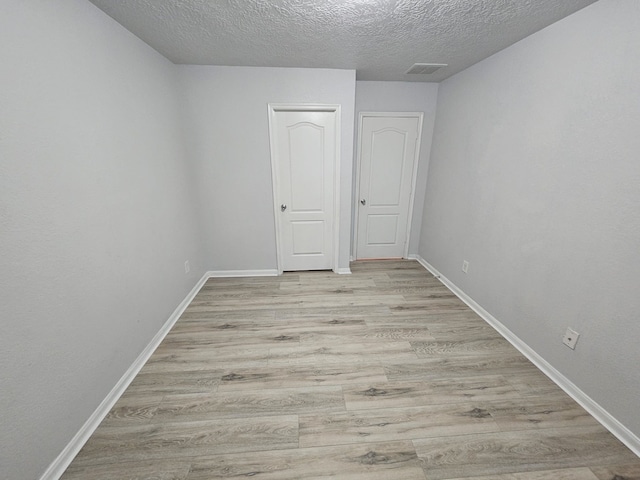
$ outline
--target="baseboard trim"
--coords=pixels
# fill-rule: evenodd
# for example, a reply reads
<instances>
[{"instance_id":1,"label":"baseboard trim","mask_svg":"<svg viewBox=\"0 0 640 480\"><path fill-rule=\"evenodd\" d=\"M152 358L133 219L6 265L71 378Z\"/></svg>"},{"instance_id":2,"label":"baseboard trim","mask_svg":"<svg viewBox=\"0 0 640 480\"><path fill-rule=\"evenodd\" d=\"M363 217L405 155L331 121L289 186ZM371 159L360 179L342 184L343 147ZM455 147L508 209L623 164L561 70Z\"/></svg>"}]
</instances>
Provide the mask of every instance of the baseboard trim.
<instances>
[{"instance_id":1,"label":"baseboard trim","mask_svg":"<svg viewBox=\"0 0 640 480\"><path fill-rule=\"evenodd\" d=\"M223 270L211 271L207 272L208 277L213 278L243 277L271 276L279 276L279 273L277 269L265 269L263 270Z\"/></svg>"},{"instance_id":2,"label":"baseboard trim","mask_svg":"<svg viewBox=\"0 0 640 480\"><path fill-rule=\"evenodd\" d=\"M335 270L335 274L336 273L341 275L350 274L352 273L349 267L345 268L339 268Z\"/></svg>"},{"instance_id":3,"label":"baseboard trim","mask_svg":"<svg viewBox=\"0 0 640 480\"><path fill-rule=\"evenodd\" d=\"M58 480L90 437L118 400L183 313L209 277L207 272L197 283L178 306L158 332L144 349L85 423L53 462L49 466L39 480Z\"/></svg>"},{"instance_id":4,"label":"baseboard trim","mask_svg":"<svg viewBox=\"0 0 640 480\"><path fill-rule=\"evenodd\" d=\"M607 411L567 378L535 351L457 286L419 255L410 255L409 258L416 260L490 325L536 366L540 370L578 403L600 423L638 456L640 456L640 438L633 433Z\"/></svg>"}]
</instances>

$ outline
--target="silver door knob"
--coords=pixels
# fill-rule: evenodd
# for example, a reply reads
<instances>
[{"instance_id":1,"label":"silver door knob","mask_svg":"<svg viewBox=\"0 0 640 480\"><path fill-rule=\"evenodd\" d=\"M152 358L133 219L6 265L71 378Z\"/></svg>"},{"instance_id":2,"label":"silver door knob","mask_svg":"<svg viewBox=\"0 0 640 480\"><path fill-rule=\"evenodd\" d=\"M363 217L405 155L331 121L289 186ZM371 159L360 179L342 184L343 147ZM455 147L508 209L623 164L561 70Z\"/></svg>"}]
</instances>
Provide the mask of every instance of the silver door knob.
<instances>
[{"instance_id":1,"label":"silver door knob","mask_svg":"<svg viewBox=\"0 0 640 480\"><path fill-rule=\"evenodd\" d=\"M366 200L364 199L363 198L360 202L363 206L366 205Z\"/></svg>"},{"instance_id":2,"label":"silver door knob","mask_svg":"<svg viewBox=\"0 0 640 480\"><path fill-rule=\"evenodd\" d=\"M281 207L281 211L283 212L287 209L287 205L286 204L282 204Z\"/></svg>"}]
</instances>

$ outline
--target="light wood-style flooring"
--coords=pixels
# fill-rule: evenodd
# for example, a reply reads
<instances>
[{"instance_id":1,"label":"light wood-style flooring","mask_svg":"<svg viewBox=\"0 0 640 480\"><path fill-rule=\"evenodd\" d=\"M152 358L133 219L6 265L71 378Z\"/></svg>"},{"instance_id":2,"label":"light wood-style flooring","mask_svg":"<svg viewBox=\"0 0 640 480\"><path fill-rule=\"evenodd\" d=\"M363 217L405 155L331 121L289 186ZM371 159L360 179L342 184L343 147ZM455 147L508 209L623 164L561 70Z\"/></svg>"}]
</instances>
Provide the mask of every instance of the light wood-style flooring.
<instances>
[{"instance_id":1,"label":"light wood-style flooring","mask_svg":"<svg viewBox=\"0 0 640 480\"><path fill-rule=\"evenodd\" d=\"M369 261L352 263L352 276L324 272L287 273L280 277L210 279L62 477L66 480L128 479L200 480L221 478L423 480L453 479L498 480L640 480L640 460L419 264L413 261Z\"/></svg>"}]
</instances>

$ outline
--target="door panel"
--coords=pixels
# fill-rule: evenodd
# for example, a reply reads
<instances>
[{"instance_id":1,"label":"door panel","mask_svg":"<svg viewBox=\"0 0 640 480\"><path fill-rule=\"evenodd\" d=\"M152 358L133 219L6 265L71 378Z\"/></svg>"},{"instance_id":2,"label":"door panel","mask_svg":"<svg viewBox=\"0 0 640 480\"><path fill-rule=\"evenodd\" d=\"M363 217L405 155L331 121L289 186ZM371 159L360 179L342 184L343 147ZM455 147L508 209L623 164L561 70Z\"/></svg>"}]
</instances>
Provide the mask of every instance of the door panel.
<instances>
[{"instance_id":1,"label":"door panel","mask_svg":"<svg viewBox=\"0 0 640 480\"><path fill-rule=\"evenodd\" d=\"M404 161L405 157L405 146L407 142L407 133L392 129L371 132L371 172L369 178L369 188L368 201L370 206L399 206L401 199Z\"/></svg>"},{"instance_id":2,"label":"door panel","mask_svg":"<svg viewBox=\"0 0 640 480\"><path fill-rule=\"evenodd\" d=\"M419 114L385 116L377 115L373 116L362 115L361 120L359 144L360 159L359 194L356 254L357 258L394 258L403 257L408 239L408 223L414 172L418 154L421 118Z\"/></svg>"},{"instance_id":3,"label":"door panel","mask_svg":"<svg viewBox=\"0 0 640 480\"><path fill-rule=\"evenodd\" d=\"M323 150L324 144L323 138L324 130L316 125L307 122L288 126L288 137L289 142L288 151L290 163L290 177L289 181L291 188L291 208L293 212L316 211L322 211L324 206L323 202L324 190L324 154Z\"/></svg>"},{"instance_id":4,"label":"door panel","mask_svg":"<svg viewBox=\"0 0 640 480\"><path fill-rule=\"evenodd\" d=\"M325 226L323 221L293 221L291 224L292 231L293 255L322 255L324 248L324 230Z\"/></svg>"},{"instance_id":5,"label":"door panel","mask_svg":"<svg viewBox=\"0 0 640 480\"><path fill-rule=\"evenodd\" d=\"M283 271L332 269L334 260L334 173L336 157L336 111L294 111L286 110L272 112L271 134L276 202L278 206L276 212L279 243L279 260Z\"/></svg>"},{"instance_id":6,"label":"door panel","mask_svg":"<svg viewBox=\"0 0 640 480\"><path fill-rule=\"evenodd\" d=\"M395 245L398 241L397 237L398 227L398 215L368 215L367 234L367 244L372 245Z\"/></svg>"}]
</instances>

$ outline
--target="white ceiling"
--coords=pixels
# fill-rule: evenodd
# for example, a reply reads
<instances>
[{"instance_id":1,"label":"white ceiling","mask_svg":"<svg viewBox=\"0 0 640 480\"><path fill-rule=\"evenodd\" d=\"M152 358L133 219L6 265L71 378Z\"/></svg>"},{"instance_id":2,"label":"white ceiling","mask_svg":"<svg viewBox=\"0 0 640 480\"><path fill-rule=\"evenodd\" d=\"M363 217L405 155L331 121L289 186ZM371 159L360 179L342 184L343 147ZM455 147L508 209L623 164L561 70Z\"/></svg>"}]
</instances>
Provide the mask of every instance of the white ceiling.
<instances>
[{"instance_id":1,"label":"white ceiling","mask_svg":"<svg viewBox=\"0 0 640 480\"><path fill-rule=\"evenodd\" d=\"M357 69L357 80L441 81L525 37L596 1L594 0L89 0L176 64ZM450 64L432 75L408 75L404 73L416 62Z\"/></svg>"}]
</instances>

